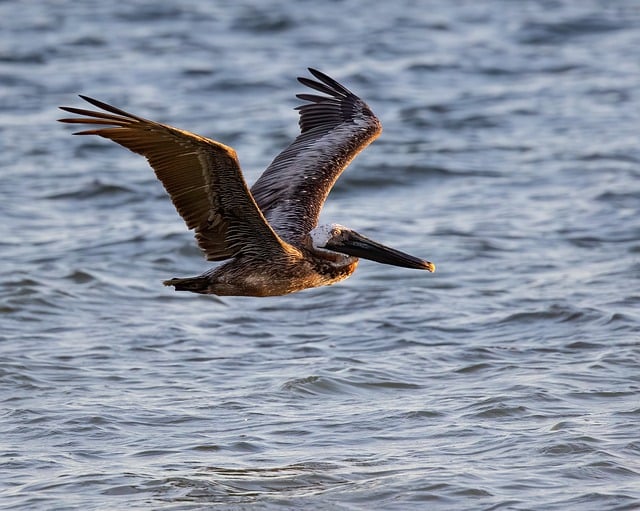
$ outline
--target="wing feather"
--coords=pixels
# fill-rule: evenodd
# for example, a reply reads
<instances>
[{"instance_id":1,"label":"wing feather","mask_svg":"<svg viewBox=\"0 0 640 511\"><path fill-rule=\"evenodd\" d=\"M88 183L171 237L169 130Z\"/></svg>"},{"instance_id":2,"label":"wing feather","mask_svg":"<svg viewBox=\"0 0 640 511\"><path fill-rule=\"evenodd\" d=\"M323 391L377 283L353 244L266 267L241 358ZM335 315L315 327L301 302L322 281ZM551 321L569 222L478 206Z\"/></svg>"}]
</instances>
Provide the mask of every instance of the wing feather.
<instances>
[{"instance_id":1,"label":"wing feather","mask_svg":"<svg viewBox=\"0 0 640 511\"><path fill-rule=\"evenodd\" d=\"M197 242L209 260L220 260L239 255L244 255L261 258L271 258L289 249L269 225L251 195L243 178L235 151L231 148L215 141L169 126L135 116L105 103L85 96L81 97L104 112L61 106L63 110L83 117L60 119L61 122L90 125L96 127L76 133L83 135L97 135L111 140L137 153L145 156L169 195L176 209L189 229L194 229Z\"/></svg>"},{"instance_id":2,"label":"wing feather","mask_svg":"<svg viewBox=\"0 0 640 511\"><path fill-rule=\"evenodd\" d=\"M382 128L380 122L364 101L333 79L317 70L309 68L310 72L318 81L303 77L298 78L301 84L326 95L298 94L297 97L308 103L297 107L300 113L299 123L301 132L294 142L278 155L252 187L251 192L258 205L274 230L285 240L291 243L297 242L316 226L322 205L335 182L354 157L380 134Z\"/></svg>"}]
</instances>

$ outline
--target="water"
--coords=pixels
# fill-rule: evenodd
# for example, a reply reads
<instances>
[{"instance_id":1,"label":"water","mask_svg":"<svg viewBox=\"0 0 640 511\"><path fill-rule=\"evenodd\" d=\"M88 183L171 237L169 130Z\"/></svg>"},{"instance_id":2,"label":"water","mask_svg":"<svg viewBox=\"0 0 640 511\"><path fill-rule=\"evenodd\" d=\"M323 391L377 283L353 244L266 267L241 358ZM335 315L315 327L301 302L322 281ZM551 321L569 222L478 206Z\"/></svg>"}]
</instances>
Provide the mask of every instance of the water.
<instances>
[{"instance_id":1,"label":"water","mask_svg":"<svg viewBox=\"0 0 640 511\"><path fill-rule=\"evenodd\" d=\"M296 2L70 2L0 3L0 164L1 178L0 507L7 509L266 509L619 510L640 508L640 60L640 9L636 1L496 1ZM56 123L58 105L81 105L78 92L100 98L138 114L210 136L236 148L250 184L297 132L296 80L309 65L324 70L364 97L381 119L386 130L340 179L324 210L323 221L343 223L378 240L436 262L434 275L363 262L353 278L335 286L272 299L201 297L162 287L161 279L196 274L208 267L144 160L103 139L70 137L71 128Z\"/></svg>"}]
</instances>

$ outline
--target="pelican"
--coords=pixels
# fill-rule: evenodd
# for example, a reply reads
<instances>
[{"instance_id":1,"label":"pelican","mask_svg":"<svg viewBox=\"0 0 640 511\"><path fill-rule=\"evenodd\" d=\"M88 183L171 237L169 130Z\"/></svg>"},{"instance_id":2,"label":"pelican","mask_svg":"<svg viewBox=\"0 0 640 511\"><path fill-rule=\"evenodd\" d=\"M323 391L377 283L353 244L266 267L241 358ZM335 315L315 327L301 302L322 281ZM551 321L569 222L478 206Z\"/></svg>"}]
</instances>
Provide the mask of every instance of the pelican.
<instances>
[{"instance_id":1,"label":"pelican","mask_svg":"<svg viewBox=\"0 0 640 511\"><path fill-rule=\"evenodd\" d=\"M219 142L170 126L139 117L87 96L79 96L102 112L64 106L60 109L83 117L63 118L60 122L89 125L93 128L73 134L96 135L109 139L146 158L189 229L194 230L197 243L209 261L227 261L198 276L165 280L164 284L180 291L227 296L277 296L342 281L354 272L360 258L407 268L435 271L435 264L383 245L339 224L317 225L320 211L335 181L358 153L378 137L382 129L381 123L364 101L336 81L320 71L308 68L314 78L298 77L300 83L323 94L297 94L305 103L298 107L300 135L274 159L250 190L244 180L235 150Z\"/></svg>"}]
</instances>

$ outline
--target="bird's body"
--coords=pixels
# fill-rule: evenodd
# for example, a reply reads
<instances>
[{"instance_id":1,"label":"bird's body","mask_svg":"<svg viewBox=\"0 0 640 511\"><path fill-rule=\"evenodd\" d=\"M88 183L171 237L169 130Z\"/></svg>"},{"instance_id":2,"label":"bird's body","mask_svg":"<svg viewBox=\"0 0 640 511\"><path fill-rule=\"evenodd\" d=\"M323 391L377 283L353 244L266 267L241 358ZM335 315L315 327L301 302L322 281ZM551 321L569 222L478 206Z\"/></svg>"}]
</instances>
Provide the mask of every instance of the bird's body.
<instances>
[{"instance_id":1,"label":"bird's body","mask_svg":"<svg viewBox=\"0 0 640 511\"><path fill-rule=\"evenodd\" d=\"M235 151L221 143L166 125L138 117L91 98L80 96L105 112L63 107L67 111L85 117L61 119L62 122L95 125L100 127L77 133L100 135L146 157L189 229L193 229L198 244L210 261L229 261L196 277L172 279L164 282L176 289L205 294L259 296L276 296L334 283L349 277L355 271L359 256L387 264L434 271L433 264L379 244L351 230L336 224L316 226L323 203L337 178L355 156L380 134L381 128L379 121L364 102L337 82L320 72L310 69L317 81L299 77L300 82L327 95L301 94L297 97L309 102L299 107L301 133L291 145L278 155L250 190L244 181Z\"/></svg>"},{"instance_id":2,"label":"bird's body","mask_svg":"<svg viewBox=\"0 0 640 511\"><path fill-rule=\"evenodd\" d=\"M241 296L275 296L287 294L310 288L332 284L348 278L355 270L358 263L357 258L337 254L334 260L317 256L309 250L290 251L277 259L265 260L258 259L246 260L241 257L234 258L200 276L188 278L175 278L164 282L168 285L173 286L177 289L205 294Z\"/></svg>"}]
</instances>

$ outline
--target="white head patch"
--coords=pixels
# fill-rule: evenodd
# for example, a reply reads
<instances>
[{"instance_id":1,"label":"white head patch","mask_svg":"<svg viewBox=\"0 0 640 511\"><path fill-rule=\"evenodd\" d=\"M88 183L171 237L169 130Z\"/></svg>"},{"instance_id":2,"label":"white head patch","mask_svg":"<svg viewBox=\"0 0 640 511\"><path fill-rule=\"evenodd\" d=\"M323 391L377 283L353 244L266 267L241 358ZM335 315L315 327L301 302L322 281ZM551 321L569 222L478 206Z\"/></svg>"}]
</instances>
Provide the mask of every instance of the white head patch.
<instances>
[{"instance_id":1,"label":"white head patch","mask_svg":"<svg viewBox=\"0 0 640 511\"><path fill-rule=\"evenodd\" d=\"M309 234L311 236L313 247L322 249L321 248L325 247L328 242L334 237L338 235L345 227L339 224L332 224L326 225L321 225L313 229Z\"/></svg>"}]
</instances>

